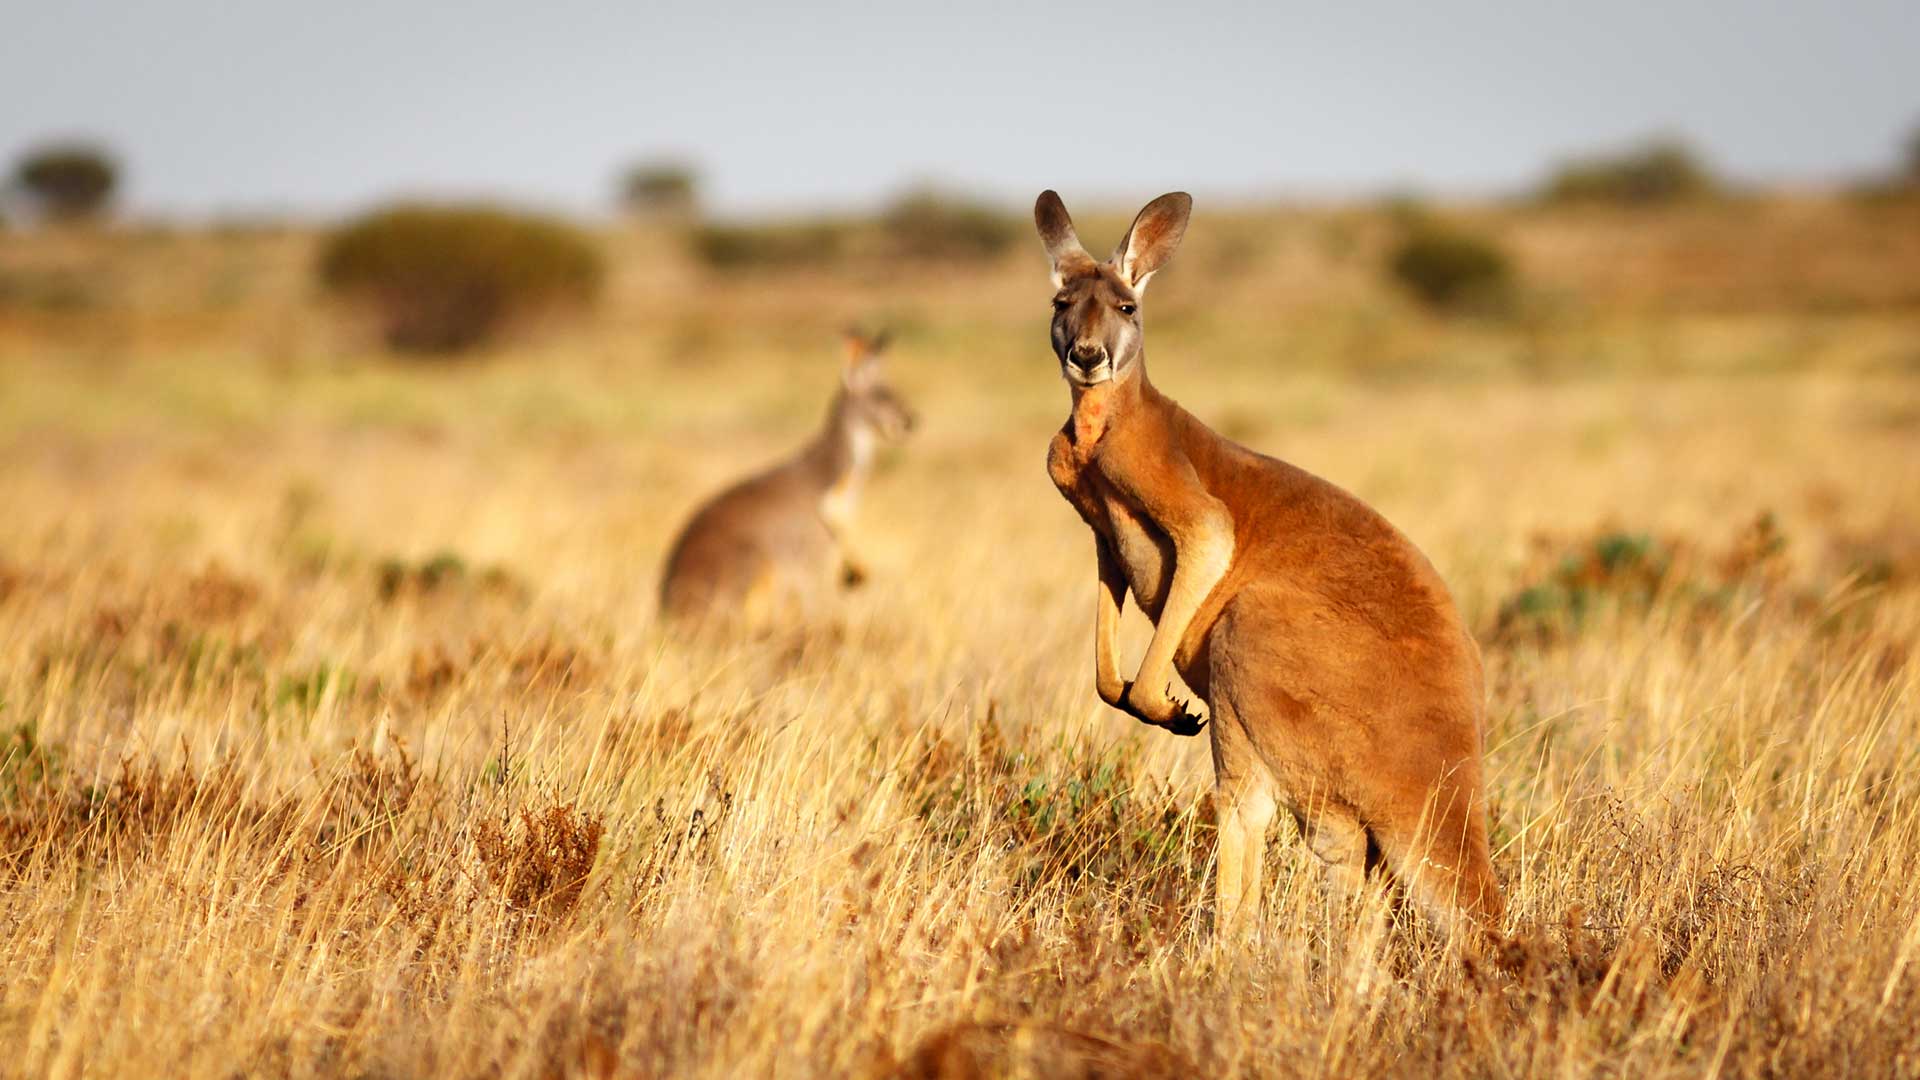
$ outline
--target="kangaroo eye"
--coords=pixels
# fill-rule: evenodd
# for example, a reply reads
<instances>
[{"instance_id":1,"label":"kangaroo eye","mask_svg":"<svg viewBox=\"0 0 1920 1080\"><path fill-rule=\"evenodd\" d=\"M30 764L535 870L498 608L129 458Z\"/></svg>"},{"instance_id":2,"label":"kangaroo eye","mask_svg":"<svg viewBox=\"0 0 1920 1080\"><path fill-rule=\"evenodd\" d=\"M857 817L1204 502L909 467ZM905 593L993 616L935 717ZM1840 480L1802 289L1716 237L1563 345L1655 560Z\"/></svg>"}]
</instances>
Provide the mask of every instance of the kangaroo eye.
<instances>
[{"instance_id":1,"label":"kangaroo eye","mask_svg":"<svg viewBox=\"0 0 1920 1080\"><path fill-rule=\"evenodd\" d=\"M1064 298L1056 297L1052 302L1052 307L1056 312L1066 310L1069 305L1069 301Z\"/></svg>"},{"instance_id":2,"label":"kangaroo eye","mask_svg":"<svg viewBox=\"0 0 1920 1080\"><path fill-rule=\"evenodd\" d=\"M1137 305L1130 303L1121 303L1118 309L1123 315L1132 316L1137 312Z\"/></svg>"}]
</instances>

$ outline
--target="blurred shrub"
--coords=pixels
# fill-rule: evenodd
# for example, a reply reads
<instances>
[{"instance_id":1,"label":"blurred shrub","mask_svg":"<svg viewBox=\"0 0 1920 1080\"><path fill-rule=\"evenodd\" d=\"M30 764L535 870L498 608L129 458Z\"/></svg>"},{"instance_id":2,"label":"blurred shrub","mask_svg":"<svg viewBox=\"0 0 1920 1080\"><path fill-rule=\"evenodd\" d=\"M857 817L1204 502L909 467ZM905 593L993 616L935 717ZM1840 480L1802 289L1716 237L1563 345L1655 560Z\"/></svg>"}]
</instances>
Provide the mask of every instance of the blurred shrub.
<instances>
[{"instance_id":1,"label":"blurred shrub","mask_svg":"<svg viewBox=\"0 0 1920 1080\"><path fill-rule=\"evenodd\" d=\"M880 222L894 256L913 259L985 259L998 256L1010 248L1021 235L1019 222L992 206L947 195L930 189L911 192L892 203L884 212Z\"/></svg>"},{"instance_id":2,"label":"blurred shrub","mask_svg":"<svg viewBox=\"0 0 1920 1080\"><path fill-rule=\"evenodd\" d=\"M1920 126L1916 126L1906 140L1903 179L1908 186L1920 188Z\"/></svg>"},{"instance_id":3,"label":"blurred shrub","mask_svg":"<svg viewBox=\"0 0 1920 1080\"><path fill-rule=\"evenodd\" d=\"M1548 644L1574 636L1603 613L1643 618L1663 605L1674 614L1694 620L1717 620L1759 599L1786 594L1787 539L1771 512L1761 512L1716 550L1687 537L1655 538L1652 534L1605 529L1564 542L1541 536L1534 539L1539 565L1530 582L1501 602L1490 638L1495 644ZM1829 586L1787 600L1807 604L1830 594Z\"/></svg>"},{"instance_id":4,"label":"blurred shrub","mask_svg":"<svg viewBox=\"0 0 1920 1080\"><path fill-rule=\"evenodd\" d=\"M87 144L51 144L25 153L16 166L14 184L36 207L40 214L51 220L66 222L93 218L105 213L118 182L119 170L112 157L102 149Z\"/></svg>"},{"instance_id":5,"label":"blurred shrub","mask_svg":"<svg viewBox=\"0 0 1920 1080\"><path fill-rule=\"evenodd\" d=\"M1491 239L1428 221L1411 228L1392 253L1389 266L1392 277L1428 306L1442 311L1497 313L1509 308L1513 291L1513 272L1510 258Z\"/></svg>"},{"instance_id":6,"label":"blurred shrub","mask_svg":"<svg viewBox=\"0 0 1920 1080\"><path fill-rule=\"evenodd\" d=\"M1546 201L1558 203L1611 203L1625 205L1653 205L1709 197L1719 192L1721 186L1708 167L1683 143L1662 139L1619 154L1578 159L1562 164L1547 181L1541 195Z\"/></svg>"},{"instance_id":7,"label":"blurred shrub","mask_svg":"<svg viewBox=\"0 0 1920 1080\"><path fill-rule=\"evenodd\" d=\"M638 215L659 217L692 218L698 211L697 175L691 166L679 162L657 161L637 164L627 171L620 184L622 202L629 211Z\"/></svg>"},{"instance_id":8,"label":"blurred shrub","mask_svg":"<svg viewBox=\"0 0 1920 1080\"><path fill-rule=\"evenodd\" d=\"M1571 546L1540 580L1523 588L1503 602L1498 611L1495 638L1501 642L1526 637L1548 640L1578 630L1603 603L1640 611L1649 608L1669 577L1674 558L1667 546L1644 533L1605 532Z\"/></svg>"},{"instance_id":9,"label":"blurred shrub","mask_svg":"<svg viewBox=\"0 0 1920 1080\"><path fill-rule=\"evenodd\" d=\"M369 215L339 230L324 246L318 276L327 290L367 303L379 316L388 345L404 352L447 353L469 348L492 338L511 319L543 311L589 303L597 296L604 273L603 258L584 234L566 224L546 218L483 206L403 205Z\"/></svg>"},{"instance_id":10,"label":"blurred shrub","mask_svg":"<svg viewBox=\"0 0 1920 1080\"><path fill-rule=\"evenodd\" d=\"M709 266L719 270L788 269L854 262L869 267L908 261L991 259L1008 250L1021 236L1021 223L991 206L922 189L902 197L887 206L876 219L865 221L825 218L756 224L706 225L693 234L696 254Z\"/></svg>"},{"instance_id":11,"label":"blurred shrub","mask_svg":"<svg viewBox=\"0 0 1920 1080\"><path fill-rule=\"evenodd\" d=\"M694 235L695 251L708 266L721 270L782 269L823 265L844 257L853 230L846 223L822 220L810 222L703 226Z\"/></svg>"},{"instance_id":12,"label":"blurred shrub","mask_svg":"<svg viewBox=\"0 0 1920 1080\"><path fill-rule=\"evenodd\" d=\"M111 274L87 272L70 268L0 268L0 310L28 311L46 314L69 314L94 311L106 306L116 283Z\"/></svg>"}]
</instances>

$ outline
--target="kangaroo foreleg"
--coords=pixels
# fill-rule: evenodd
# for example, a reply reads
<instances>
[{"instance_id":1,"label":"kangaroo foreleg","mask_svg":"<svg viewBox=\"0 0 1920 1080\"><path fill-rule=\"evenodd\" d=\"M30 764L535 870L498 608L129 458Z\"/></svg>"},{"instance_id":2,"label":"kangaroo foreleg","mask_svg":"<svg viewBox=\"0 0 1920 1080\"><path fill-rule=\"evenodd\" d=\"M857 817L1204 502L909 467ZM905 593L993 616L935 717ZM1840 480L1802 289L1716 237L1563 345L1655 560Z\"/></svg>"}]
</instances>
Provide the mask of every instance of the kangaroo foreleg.
<instances>
[{"instance_id":1,"label":"kangaroo foreleg","mask_svg":"<svg viewBox=\"0 0 1920 1080\"><path fill-rule=\"evenodd\" d=\"M1101 700L1111 707L1122 708L1126 689L1118 664L1117 653L1118 630L1122 605L1129 587L1121 564L1114 552L1108 539L1095 532L1098 579L1095 630L1095 674L1096 690Z\"/></svg>"},{"instance_id":2,"label":"kangaroo foreleg","mask_svg":"<svg viewBox=\"0 0 1920 1080\"><path fill-rule=\"evenodd\" d=\"M1173 696L1172 677L1176 654L1211 592L1224 578L1232 562L1235 545L1233 523L1224 506L1200 486L1188 467L1185 482L1138 491L1135 497L1146 508L1149 518L1166 531L1174 546L1173 572L1152 638L1134 681L1126 685L1122 706L1142 720L1184 734L1197 733L1204 720Z\"/></svg>"}]
</instances>

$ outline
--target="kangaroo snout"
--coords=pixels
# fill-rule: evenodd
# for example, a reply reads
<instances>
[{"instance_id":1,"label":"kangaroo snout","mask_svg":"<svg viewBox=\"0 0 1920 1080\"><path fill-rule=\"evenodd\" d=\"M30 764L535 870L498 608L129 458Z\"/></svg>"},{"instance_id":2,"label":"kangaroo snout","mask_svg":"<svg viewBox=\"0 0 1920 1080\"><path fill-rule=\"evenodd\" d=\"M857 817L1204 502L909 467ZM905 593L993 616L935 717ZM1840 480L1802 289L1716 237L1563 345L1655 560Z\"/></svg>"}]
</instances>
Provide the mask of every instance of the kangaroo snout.
<instances>
[{"instance_id":1,"label":"kangaroo snout","mask_svg":"<svg viewBox=\"0 0 1920 1080\"><path fill-rule=\"evenodd\" d=\"M1109 361L1108 351L1104 345L1096 342L1081 341L1075 343L1069 351L1068 361L1077 367L1090 371Z\"/></svg>"}]
</instances>

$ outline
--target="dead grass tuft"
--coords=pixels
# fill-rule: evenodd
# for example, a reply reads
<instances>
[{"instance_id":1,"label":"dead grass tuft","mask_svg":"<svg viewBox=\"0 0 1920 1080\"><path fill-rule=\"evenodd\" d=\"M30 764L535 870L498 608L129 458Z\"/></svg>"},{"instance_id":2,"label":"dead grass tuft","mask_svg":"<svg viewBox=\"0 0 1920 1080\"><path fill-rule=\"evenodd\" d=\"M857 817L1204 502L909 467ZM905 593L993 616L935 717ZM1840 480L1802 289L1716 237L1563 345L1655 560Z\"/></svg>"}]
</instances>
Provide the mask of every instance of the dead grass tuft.
<instances>
[{"instance_id":1,"label":"dead grass tuft","mask_svg":"<svg viewBox=\"0 0 1920 1080\"><path fill-rule=\"evenodd\" d=\"M509 908L548 921L562 921L574 911L599 852L605 825L595 816L578 812L572 804L550 806L540 810L524 809L507 825L483 820L474 831L474 843L488 880Z\"/></svg>"}]
</instances>

